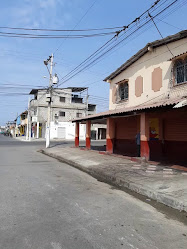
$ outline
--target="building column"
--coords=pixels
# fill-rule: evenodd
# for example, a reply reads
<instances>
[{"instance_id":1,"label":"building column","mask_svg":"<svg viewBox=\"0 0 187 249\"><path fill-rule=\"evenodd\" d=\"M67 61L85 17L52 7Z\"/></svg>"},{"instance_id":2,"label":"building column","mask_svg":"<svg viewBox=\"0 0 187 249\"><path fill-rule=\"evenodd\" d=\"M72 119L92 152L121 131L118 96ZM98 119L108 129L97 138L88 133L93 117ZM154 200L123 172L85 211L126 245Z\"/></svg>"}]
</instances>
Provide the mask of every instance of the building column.
<instances>
[{"instance_id":1,"label":"building column","mask_svg":"<svg viewBox=\"0 0 187 249\"><path fill-rule=\"evenodd\" d=\"M110 118L107 118L107 127L106 142L106 148L107 152L112 153L113 153L114 149L115 132L115 123L114 119Z\"/></svg>"},{"instance_id":2,"label":"building column","mask_svg":"<svg viewBox=\"0 0 187 249\"><path fill-rule=\"evenodd\" d=\"M75 125L75 147L79 147L79 122L76 122Z\"/></svg>"},{"instance_id":3,"label":"building column","mask_svg":"<svg viewBox=\"0 0 187 249\"><path fill-rule=\"evenodd\" d=\"M141 142L140 146L141 152L141 157L146 158L144 159L149 160L150 156L149 139L149 122L148 115L145 113L141 113L140 120L140 130L141 138L140 136L141 141L139 142Z\"/></svg>"},{"instance_id":4,"label":"building column","mask_svg":"<svg viewBox=\"0 0 187 249\"><path fill-rule=\"evenodd\" d=\"M91 121L89 120L87 121L86 122L86 148L89 149L91 148Z\"/></svg>"},{"instance_id":5,"label":"building column","mask_svg":"<svg viewBox=\"0 0 187 249\"><path fill-rule=\"evenodd\" d=\"M39 137L39 122L37 122L37 140Z\"/></svg>"}]
</instances>

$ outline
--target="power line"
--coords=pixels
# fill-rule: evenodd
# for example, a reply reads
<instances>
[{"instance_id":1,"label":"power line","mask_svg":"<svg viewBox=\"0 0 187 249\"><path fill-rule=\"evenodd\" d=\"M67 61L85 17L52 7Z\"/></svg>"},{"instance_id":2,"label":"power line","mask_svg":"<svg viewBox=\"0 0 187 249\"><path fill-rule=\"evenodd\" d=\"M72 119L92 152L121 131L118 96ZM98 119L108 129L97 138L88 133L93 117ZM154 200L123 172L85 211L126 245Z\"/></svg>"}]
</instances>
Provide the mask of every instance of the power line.
<instances>
[{"instance_id":1,"label":"power line","mask_svg":"<svg viewBox=\"0 0 187 249\"><path fill-rule=\"evenodd\" d=\"M84 14L76 24L73 29L74 31L75 29L83 19L88 13L98 0L95 0L86 11ZM54 52L53 54L57 54L56 53L60 48L63 44L67 38L57 47L57 48ZM69 34L70 35L72 31L70 31Z\"/></svg>"},{"instance_id":2,"label":"power line","mask_svg":"<svg viewBox=\"0 0 187 249\"><path fill-rule=\"evenodd\" d=\"M119 29L123 28L123 26L111 27L98 28L82 29L49 29L45 28L47 29L37 28L32 28L16 27L3 26L1 27L0 28L1 29L18 30L33 31L41 31L58 32L82 32L95 31L110 30Z\"/></svg>"},{"instance_id":3,"label":"power line","mask_svg":"<svg viewBox=\"0 0 187 249\"><path fill-rule=\"evenodd\" d=\"M115 37L115 36L107 42L101 47L92 54L85 60L81 63L75 68L71 71L70 72L70 73L64 76L61 80L62 80L68 76L78 68L82 65L86 63L84 62L87 62L90 58L95 57L98 53L99 52L111 42ZM138 20L140 20L140 17L145 13L147 12L144 12L143 14L134 20L128 25L124 28L126 28L133 24L134 23ZM156 1L155 4L158 4L159 1ZM147 9L150 10L150 9L151 8ZM119 37L119 32L118 35Z\"/></svg>"},{"instance_id":4,"label":"power line","mask_svg":"<svg viewBox=\"0 0 187 249\"><path fill-rule=\"evenodd\" d=\"M34 85L24 84L20 84L15 82L11 82L4 80L3 81L3 82L7 82L8 83L4 83L0 84L0 86L8 86L12 87L10 86L17 87L17 86L24 87L39 88L46 88L44 86L40 85Z\"/></svg>"},{"instance_id":5,"label":"power line","mask_svg":"<svg viewBox=\"0 0 187 249\"><path fill-rule=\"evenodd\" d=\"M133 67L137 67L139 65L144 63L157 57L168 52L168 51L169 50L165 51L164 52L157 55L148 59L143 61L139 63L136 63L136 65L131 65L131 69ZM103 79L102 79L95 81L87 84L82 87L86 86L84 87L89 86L93 84L97 83L101 81L103 81ZM177 48L186 44L187 44L187 42L184 43L173 48L173 50Z\"/></svg>"},{"instance_id":6,"label":"power line","mask_svg":"<svg viewBox=\"0 0 187 249\"><path fill-rule=\"evenodd\" d=\"M149 14L151 13L148 13L150 18L151 18L152 21L157 30L163 40L163 37L158 27L154 21L154 18ZM174 55L171 51L168 45L166 44L168 43L165 43L166 47L167 47L169 52L170 52L173 57Z\"/></svg>"},{"instance_id":7,"label":"power line","mask_svg":"<svg viewBox=\"0 0 187 249\"><path fill-rule=\"evenodd\" d=\"M178 3L178 7L177 5L178 8L175 8L171 11L169 12L164 16L162 17L165 18L169 15L176 11L176 9L180 8L182 6L185 4L186 4L187 1L183 2L185 3L179 4ZM137 35L137 33L135 37L131 39L131 41L136 38L148 29L147 27L144 31L143 29L143 32ZM119 47L111 52L108 56L104 57L106 58L113 53L122 47L121 45L120 47ZM93 66L102 60L102 57L101 59L97 61L97 62L92 65ZM126 45L128 42L125 43L125 44ZM91 67L86 68L88 69ZM151 26L150 24L149 26Z\"/></svg>"},{"instance_id":8,"label":"power line","mask_svg":"<svg viewBox=\"0 0 187 249\"><path fill-rule=\"evenodd\" d=\"M166 24L179 30L182 31L183 29L176 26L167 22L162 20L158 18L155 18L159 21L161 21L161 22Z\"/></svg>"},{"instance_id":9,"label":"power line","mask_svg":"<svg viewBox=\"0 0 187 249\"><path fill-rule=\"evenodd\" d=\"M142 27L146 25L146 24L150 22L150 20L146 20L146 22L144 23L124 38L118 42L113 46L111 47L106 51L102 54L100 55L95 59L91 61L90 59L96 56L100 50L102 50L103 47L107 47L106 46L116 35L111 39L95 52L91 55L85 60L77 66L77 67L70 71L70 73L69 73L62 78L61 80L64 80L60 85L63 83L64 83L71 79L79 73L91 66L91 65L107 53L109 52L117 46L126 39L136 32ZM176 0L174 1L168 5L166 7L156 14L154 15L156 16L160 15L163 12L176 2L178 0ZM141 14L141 15L133 21L128 25L125 27L128 27L134 23L138 22L140 21L140 17L142 17L143 14ZM146 13L151 10L151 8L160 2L161 1L157 1L153 4L156 4L154 5L144 12L144 13L148 14ZM79 70L80 67L82 66L85 65L82 69ZM87 64L85 63L89 60L90 60L89 64ZM73 73L74 73L71 77L70 75ZM119 33L123 31L122 29ZM75 71L79 71L77 72L75 73ZM64 79L67 78L66 80Z\"/></svg>"},{"instance_id":10,"label":"power line","mask_svg":"<svg viewBox=\"0 0 187 249\"><path fill-rule=\"evenodd\" d=\"M116 33L117 32L110 32L100 33L88 34L68 35L52 35L44 34L46 35L37 34L21 33L4 32L0 32L0 36L3 37L17 38L32 39L76 39L89 38L105 36L112 35Z\"/></svg>"}]
</instances>

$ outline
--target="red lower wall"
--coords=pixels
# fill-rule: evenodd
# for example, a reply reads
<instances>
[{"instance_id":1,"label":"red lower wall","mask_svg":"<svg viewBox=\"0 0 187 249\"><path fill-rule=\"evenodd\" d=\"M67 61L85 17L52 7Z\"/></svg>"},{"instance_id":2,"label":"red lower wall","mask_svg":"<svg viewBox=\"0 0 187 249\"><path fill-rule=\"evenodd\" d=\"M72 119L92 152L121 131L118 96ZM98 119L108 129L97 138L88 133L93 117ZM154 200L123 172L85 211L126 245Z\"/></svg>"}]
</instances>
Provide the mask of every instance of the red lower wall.
<instances>
[{"instance_id":1,"label":"red lower wall","mask_svg":"<svg viewBox=\"0 0 187 249\"><path fill-rule=\"evenodd\" d=\"M141 153L140 153L142 158L146 158L146 160L150 160L150 150L148 141L141 141L140 149Z\"/></svg>"},{"instance_id":2,"label":"red lower wall","mask_svg":"<svg viewBox=\"0 0 187 249\"><path fill-rule=\"evenodd\" d=\"M106 139L106 148L107 152L112 153L113 153L114 145L114 139Z\"/></svg>"},{"instance_id":3,"label":"red lower wall","mask_svg":"<svg viewBox=\"0 0 187 249\"><path fill-rule=\"evenodd\" d=\"M150 155L150 160L154 161L158 161L170 163L174 164L183 165L187 166L187 141L164 141L164 143L163 144L160 140L158 141L149 141Z\"/></svg>"},{"instance_id":4,"label":"red lower wall","mask_svg":"<svg viewBox=\"0 0 187 249\"><path fill-rule=\"evenodd\" d=\"M88 137L86 137L86 148L89 149L91 148L91 139Z\"/></svg>"},{"instance_id":5,"label":"red lower wall","mask_svg":"<svg viewBox=\"0 0 187 249\"><path fill-rule=\"evenodd\" d=\"M161 140L155 140L153 141L149 141L148 145L149 143L150 156L150 160L154 161L158 161L162 159L163 157L163 145Z\"/></svg>"},{"instance_id":6,"label":"red lower wall","mask_svg":"<svg viewBox=\"0 0 187 249\"><path fill-rule=\"evenodd\" d=\"M144 156L148 159L152 161L157 161L164 162L181 165L187 166L187 140L186 142L182 141L165 141L163 144L162 141L158 140L159 141L152 141L146 142L146 146L141 143L141 153L144 153ZM136 144L134 140L124 139L116 139L113 141L108 141L108 148L111 152L112 154L112 145L114 144L113 152L117 154L119 154L129 156L137 156L137 148ZM150 155L148 155L149 150L150 151Z\"/></svg>"},{"instance_id":7,"label":"red lower wall","mask_svg":"<svg viewBox=\"0 0 187 249\"><path fill-rule=\"evenodd\" d=\"M115 139L114 152L114 153L119 154L125 155L128 156L137 156L137 148L136 143L134 138L134 140L128 139Z\"/></svg>"},{"instance_id":8,"label":"red lower wall","mask_svg":"<svg viewBox=\"0 0 187 249\"><path fill-rule=\"evenodd\" d=\"M75 137L75 147L79 147L79 137Z\"/></svg>"},{"instance_id":9,"label":"red lower wall","mask_svg":"<svg viewBox=\"0 0 187 249\"><path fill-rule=\"evenodd\" d=\"M175 163L176 164L180 164L186 166L187 166L187 141L165 141L164 144L163 154L165 159L169 162Z\"/></svg>"}]
</instances>

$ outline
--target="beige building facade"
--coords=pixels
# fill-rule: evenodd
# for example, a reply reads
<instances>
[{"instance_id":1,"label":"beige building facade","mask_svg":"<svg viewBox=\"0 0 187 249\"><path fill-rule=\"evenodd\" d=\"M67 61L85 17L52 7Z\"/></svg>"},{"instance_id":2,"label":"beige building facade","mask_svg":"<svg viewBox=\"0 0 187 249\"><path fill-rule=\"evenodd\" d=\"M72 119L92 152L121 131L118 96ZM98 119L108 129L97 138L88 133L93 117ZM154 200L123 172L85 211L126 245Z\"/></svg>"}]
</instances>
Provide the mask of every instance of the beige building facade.
<instances>
[{"instance_id":1,"label":"beige building facade","mask_svg":"<svg viewBox=\"0 0 187 249\"><path fill-rule=\"evenodd\" d=\"M149 160L170 163L181 164L187 166L187 66L187 29L160 40L149 43L134 55L116 70L103 80L110 84L109 111L86 117L77 119L73 122L80 123L86 122L89 128L90 123L104 122L107 123L106 145L106 151L109 153L115 153L133 157L141 157ZM86 143L90 148L90 141Z\"/></svg>"}]
</instances>

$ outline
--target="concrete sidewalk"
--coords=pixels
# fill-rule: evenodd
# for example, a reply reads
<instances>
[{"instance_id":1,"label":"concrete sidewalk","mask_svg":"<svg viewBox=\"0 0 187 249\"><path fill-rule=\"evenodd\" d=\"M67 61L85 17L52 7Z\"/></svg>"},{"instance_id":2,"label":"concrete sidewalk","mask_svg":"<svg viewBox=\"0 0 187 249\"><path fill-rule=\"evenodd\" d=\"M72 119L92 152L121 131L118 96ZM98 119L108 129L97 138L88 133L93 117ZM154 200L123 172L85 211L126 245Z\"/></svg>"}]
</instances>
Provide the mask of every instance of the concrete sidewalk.
<instances>
[{"instance_id":1,"label":"concrete sidewalk","mask_svg":"<svg viewBox=\"0 0 187 249\"><path fill-rule=\"evenodd\" d=\"M82 150L78 148L74 148L58 146L51 148L39 151L77 168L91 175L97 179L123 189L129 189L173 208L182 211L187 211L187 172L169 168L170 167L146 164L139 164L125 158L102 154L97 151Z\"/></svg>"}]
</instances>

